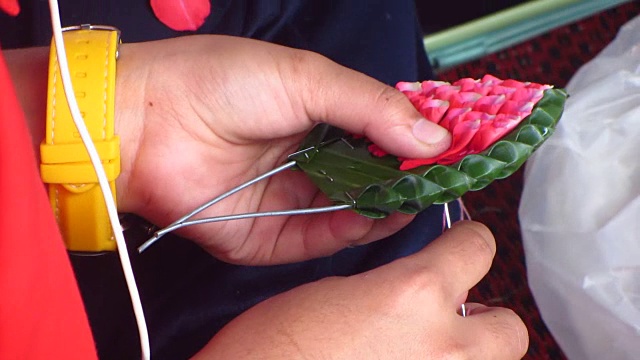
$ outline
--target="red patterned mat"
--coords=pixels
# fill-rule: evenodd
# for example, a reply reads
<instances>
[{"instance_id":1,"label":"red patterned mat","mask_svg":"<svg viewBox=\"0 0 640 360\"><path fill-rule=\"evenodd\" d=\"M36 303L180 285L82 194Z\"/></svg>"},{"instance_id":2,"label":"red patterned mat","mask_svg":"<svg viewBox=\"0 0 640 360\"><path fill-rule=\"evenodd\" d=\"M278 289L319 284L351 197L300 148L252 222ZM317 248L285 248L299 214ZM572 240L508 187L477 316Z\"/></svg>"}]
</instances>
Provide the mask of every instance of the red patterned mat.
<instances>
[{"instance_id":1,"label":"red patterned mat","mask_svg":"<svg viewBox=\"0 0 640 360\"><path fill-rule=\"evenodd\" d=\"M525 359L566 359L542 320L528 286L519 224L517 214L523 182L522 169L509 178L495 182L482 191L467 193L464 199L472 218L489 226L495 234L498 245L498 252L491 271L479 285L470 292L470 300L492 305L510 307L522 317L529 329L530 335L530 347ZM622 25L640 13L640 2L631 2L574 23L557 29L519 45L439 73L440 80L452 81L466 77L479 78L486 74L492 74L498 77L552 84L558 87L564 87L578 68L590 60L607 45L611 42Z\"/></svg>"}]
</instances>

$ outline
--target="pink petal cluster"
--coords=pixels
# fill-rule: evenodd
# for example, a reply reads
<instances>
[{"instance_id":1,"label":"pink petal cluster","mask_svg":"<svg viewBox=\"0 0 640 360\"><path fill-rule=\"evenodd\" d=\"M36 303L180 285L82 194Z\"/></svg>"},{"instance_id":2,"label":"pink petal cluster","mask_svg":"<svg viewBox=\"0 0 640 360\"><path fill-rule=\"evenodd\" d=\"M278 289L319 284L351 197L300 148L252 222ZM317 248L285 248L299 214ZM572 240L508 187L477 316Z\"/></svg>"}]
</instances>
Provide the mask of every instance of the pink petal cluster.
<instances>
[{"instance_id":1,"label":"pink petal cluster","mask_svg":"<svg viewBox=\"0 0 640 360\"><path fill-rule=\"evenodd\" d=\"M452 143L449 149L436 157L424 159L413 159L399 158L402 162L400 169L407 170L424 165L437 164L449 165L457 162L467 155L480 153L511 131L525 118L530 115L534 106L543 96L544 91L552 86L513 80L502 80L491 75L486 75L480 80L465 78L452 83L438 81L410 82L400 82L395 87L404 93L420 113L427 119L449 130L452 135ZM377 156L385 156L386 152L373 144L369 148L371 153Z\"/></svg>"}]
</instances>

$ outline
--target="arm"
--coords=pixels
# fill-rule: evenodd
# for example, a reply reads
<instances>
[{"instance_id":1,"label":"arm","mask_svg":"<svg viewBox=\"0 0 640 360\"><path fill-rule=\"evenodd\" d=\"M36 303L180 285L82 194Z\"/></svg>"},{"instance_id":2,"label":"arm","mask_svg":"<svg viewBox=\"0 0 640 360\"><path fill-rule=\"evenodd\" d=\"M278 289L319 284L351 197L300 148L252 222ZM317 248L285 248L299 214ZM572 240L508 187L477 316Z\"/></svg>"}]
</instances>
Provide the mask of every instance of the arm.
<instances>
[{"instance_id":1,"label":"arm","mask_svg":"<svg viewBox=\"0 0 640 360\"><path fill-rule=\"evenodd\" d=\"M339 65L320 55L254 40L224 36L191 36L159 41L122 45L117 66L116 105L116 132L121 138L122 171L116 183L119 211L136 213L160 225L166 225L215 196L282 163L315 124L325 122L355 133L364 134L390 152L401 156L424 157L437 154L448 147L451 139L447 131L422 118L402 93L367 76ZM351 244L370 242L392 234L408 223L412 217L399 214L377 221L347 211L322 215L260 219L199 226L185 230L182 235L193 239L215 256L234 263L271 264L295 261L331 254ZM306 177L298 172L287 172L264 184L252 187L237 196L235 202L224 202L202 215L206 216L327 205L328 201ZM9 55L13 75L20 84L19 93L27 113L36 151L43 134L46 86L47 48L12 51Z\"/></svg>"}]
</instances>

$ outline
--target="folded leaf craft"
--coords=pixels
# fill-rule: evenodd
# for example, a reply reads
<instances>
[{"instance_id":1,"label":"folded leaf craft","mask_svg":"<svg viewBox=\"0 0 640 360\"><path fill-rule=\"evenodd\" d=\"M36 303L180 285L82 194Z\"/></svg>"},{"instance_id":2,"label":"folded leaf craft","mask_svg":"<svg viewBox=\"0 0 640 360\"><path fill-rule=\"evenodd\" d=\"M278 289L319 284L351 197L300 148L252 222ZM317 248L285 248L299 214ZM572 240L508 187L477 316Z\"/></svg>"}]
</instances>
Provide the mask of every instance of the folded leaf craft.
<instances>
[{"instance_id":1,"label":"folded leaf craft","mask_svg":"<svg viewBox=\"0 0 640 360\"><path fill-rule=\"evenodd\" d=\"M452 84L434 81L415 83L399 82L397 86L424 117L450 130L452 134L452 143L449 149L438 156L428 159L404 159L388 154L364 137L350 134L325 124L317 126L304 140L299 151L289 156L290 161L218 196L160 230L138 248L141 253L166 234L182 227L207 223L270 216L286 216L318 213L351 209L368 217L381 218L395 211L414 214L433 204L447 203L458 198L468 191L480 190L496 179L505 178L517 170L527 159L552 133L563 111L567 95L565 91L546 85L499 79L489 75L480 80L462 79ZM207 218L192 219L198 213L254 183L291 168L300 168L335 204L325 207L226 215Z\"/></svg>"},{"instance_id":2,"label":"folded leaf craft","mask_svg":"<svg viewBox=\"0 0 640 360\"><path fill-rule=\"evenodd\" d=\"M480 79L461 79L453 83L430 81L419 83L399 82L396 87L405 94L420 113L427 119L449 129L452 135L452 145L443 153L430 159L414 159L398 158L388 154L367 139L349 134L326 125L317 126L307 137L298 152L290 157L332 201L338 204L350 204L358 213L375 218L384 217L395 211L414 214L433 204L441 204L457 199L468 191L480 190L496 179L501 179L513 174L552 133L562 113L567 95L565 91L548 85L501 79L488 75Z\"/></svg>"}]
</instances>

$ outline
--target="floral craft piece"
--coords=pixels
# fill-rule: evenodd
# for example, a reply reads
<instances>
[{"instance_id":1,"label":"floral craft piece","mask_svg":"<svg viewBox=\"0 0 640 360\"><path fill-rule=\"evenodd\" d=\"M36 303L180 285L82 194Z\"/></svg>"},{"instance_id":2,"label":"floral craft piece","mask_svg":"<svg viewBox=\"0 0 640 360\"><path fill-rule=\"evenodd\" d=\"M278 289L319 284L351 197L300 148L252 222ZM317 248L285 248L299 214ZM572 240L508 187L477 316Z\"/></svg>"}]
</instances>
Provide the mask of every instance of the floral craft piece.
<instances>
[{"instance_id":1,"label":"floral craft piece","mask_svg":"<svg viewBox=\"0 0 640 360\"><path fill-rule=\"evenodd\" d=\"M487 74L480 80L465 78L452 83L437 81L426 81L419 83L400 82L395 87L404 93L420 113L427 119L449 130L452 135L452 143L449 149L436 157L425 159L412 159L400 158L401 163L400 170L407 170L424 165L437 164L450 165L460 160L466 155L480 153L512 130L531 113L533 107L543 96L545 90L552 88L552 86L513 80L502 80ZM375 156L383 156L387 153L374 144L368 148Z\"/></svg>"},{"instance_id":2,"label":"floral craft piece","mask_svg":"<svg viewBox=\"0 0 640 360\"><path fill-rule=\"evenodd\" d=\"M430 81L419 83L399 82L397 88L405 94L420 113L428 119L450 130L452 137L451 147L439 156L428 159L412 159L398 158L388 154L365 138L348 134L326 125L317 126L305 140L298 152L290 157L334 203L352 205L357 212L370 217L384 217L394 211L416 213L431 205L444 203L457 199L468 191L480 190L496 179L502 179L514 173L552 133L562 113L567 95L565 91L551 86L513 80L504 80L488 75L479 80L463 79L453 83Z\"/></svg>"}]
</instances>

